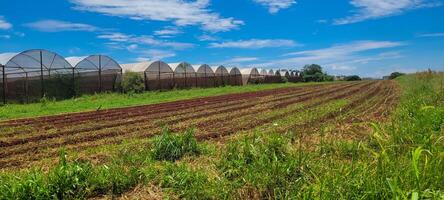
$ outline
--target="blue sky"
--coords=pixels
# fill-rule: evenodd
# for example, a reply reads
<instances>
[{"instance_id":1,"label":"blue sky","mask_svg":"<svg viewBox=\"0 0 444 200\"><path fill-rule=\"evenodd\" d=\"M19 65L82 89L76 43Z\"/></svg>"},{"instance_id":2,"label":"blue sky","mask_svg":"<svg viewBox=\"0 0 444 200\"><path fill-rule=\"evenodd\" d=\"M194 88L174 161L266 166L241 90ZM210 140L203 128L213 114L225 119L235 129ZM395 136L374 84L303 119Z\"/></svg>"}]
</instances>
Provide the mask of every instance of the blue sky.
<instances>
[{"instance_id":1,"label":"blue sky","mask_svg":"<svg viewBox=\"0 0 444 200\"><path fill-rule=\"evenodd\" d=\"M303 65L314 63L321 64L328 73L339 75L356 74L369 77L379 77L394 71L413 72L430 68L436 70L444 70L444 2L440 0L248 0L59 0L1 0L0 5L0 59L11 53L19 52L27 49L42 48L56 52L65 57L79 57L94 54L105 54L111 56L121 63L161 59L168 62L186 61L193 64L207 63L213 65L223 64L244 67L281 68L285 67L300 69Z\"/></svg>"}]
</instances>

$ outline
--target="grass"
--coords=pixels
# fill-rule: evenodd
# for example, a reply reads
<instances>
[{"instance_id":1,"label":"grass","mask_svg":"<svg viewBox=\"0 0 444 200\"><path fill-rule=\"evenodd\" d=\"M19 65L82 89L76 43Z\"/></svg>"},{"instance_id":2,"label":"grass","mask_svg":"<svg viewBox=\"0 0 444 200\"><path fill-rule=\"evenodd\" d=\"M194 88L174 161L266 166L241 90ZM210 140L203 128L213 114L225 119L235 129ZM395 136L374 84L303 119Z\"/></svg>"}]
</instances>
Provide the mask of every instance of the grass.
<instances>
[{"instance_id":1,"label":"grass","mask_svg":"<svg viewBox=\"0 0 444 200\"><path fill-rule=\"evenodd\" d=\"M184 134L173 134L167 131L143 145L125 146L116 153L108 163L94 165L80 159L67 159L62 152L59 164L48 171L37 169L4 173L0 175L0 199L79 199L107 194L113 196L118 196L136 186L153 185L160 187L165 197L191 199L444 199L444 90L444 74L427 72L403 77L396 79L404 91L399 104L389 120L382 122L366 122L370 127L367 135L358 139L327 139L328 131L320 128L319 133L296 133L277 131L279 127L314 120L349 103L344 100L332 101L319 108L300 112L277 121L279 125L275 129L260 127L251 132L234 137L223 144L209 142L205 143L196 142L191 131ZM300 140L301 134L316 134L321 142L305 144ZM330 124L323 124L318 127L335 128ZM292 109L300 107L296 105Z\"/></svg>"},{"instance_id":2,"label":"grass","mask_svg":"<svg viewBox=\"0 0 444 200\"><path fill-rule=\"evenodd\" d=\"M52 115L65 113L69 113L113 108L160 103L202 97L235 93L250 92L270 89L317 84L326 84L324 83L287 83L283 84L268 84L258 85L236 86L230 86L214 88L197 88L185 90L175 90L163 92L147 92L140 94L131 94L109 93L90 95L85 95L81 97L62 101L54 101L43 98L41 102L23 105L24 104L8 104L0 107L0 120Z\"/></svg>"}]
</instances>

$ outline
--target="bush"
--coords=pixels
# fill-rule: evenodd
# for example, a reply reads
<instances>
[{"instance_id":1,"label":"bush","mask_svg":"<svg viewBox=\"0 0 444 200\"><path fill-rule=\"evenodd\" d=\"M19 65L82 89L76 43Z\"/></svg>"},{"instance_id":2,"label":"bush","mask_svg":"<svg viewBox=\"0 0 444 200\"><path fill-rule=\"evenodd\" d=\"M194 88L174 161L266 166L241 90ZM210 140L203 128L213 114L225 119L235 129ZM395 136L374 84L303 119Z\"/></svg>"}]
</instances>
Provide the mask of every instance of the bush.
<instances>
[{"instance_id":1,"label":"bush","mask_svg":"<svg viewBox=\"0 0 444 200\"><path fill-rule=\"evenodd\" d=\"M353 76L347 76L343 79L346 81L361 81L362 80L359 76L355 75L351 75Z\"/></svg>"},{"instance_id":2,"label":"bush","mask_svg":"<svg viewBox=\"0 0 444 200\"><path fill-rule=\"evenodd\" d=\"M406 74L398 72L394 72L390 74L389 79L392 80L397 78L398 77L405 75Z\"/></svg>"},{"instance_id":3,"label":"bush","mask_svg":"<svg viewBox=\"0 0 444 200\"><path fill-rule=\"evenodd\" d=\"M189 130L182 134L175 135L171 133L168 129L165 129L162 134L154 139L152 150L152 155L155 160L159 160L174 161L179 159L186 155L197 155L201 153L198 146L197 141L194 136L194 130Z\"/></svg>"},{"instance_id":4,"label":"bush","mask_svg":"<svg viewBox=\"0 0 444 200\"><path fill-rule=\"evenodd\" d=\"M211 184L206 173L202 171L194 170L190 169L186 166L182 164L167 163L164 168L160 171L160 175L154 181L159 184L162 188L171 189L181 199L218 199L211 192Z\"/></svg>"},{"instance_id":5,"label":"bush","mask_svg":"<svg viewBox=\"0 0 444 200\"><path fill-rule=\"evenodd\" d=\"M144 81L143 77L140 76L140 74L133 72L126 71L123 77L122 83L121 83L123 91L126 93L139 93L143 92L145 88Z\"/></svg>"},{"instance_id":6,"label":"bush","mask_svg":"<svg viewBox=\"0 0 444 200\"><path fill-rule=\"evenodd\" d=\"M281 76L281 83L287 83L289 81L287 77L283 76Z\"/></svg>"},{"instance_id":7,"label":"bush","mask_svg":"<svg viewBox=\"0 0 444 200\"><path fill-rule=\"evenodd\" d=\"M290 151L289 145L291 141L287 138L279 135L255 136L246 138L243 140L230 143L225 151L222 155L218 167L223 176L232 185L236 186L236 192L232 193L236 195L235 199L287 199L296 196L305 180L306 176L304 171L301 167L302 160L302 155L297 155Z\"/></svg>"}]
</instances>

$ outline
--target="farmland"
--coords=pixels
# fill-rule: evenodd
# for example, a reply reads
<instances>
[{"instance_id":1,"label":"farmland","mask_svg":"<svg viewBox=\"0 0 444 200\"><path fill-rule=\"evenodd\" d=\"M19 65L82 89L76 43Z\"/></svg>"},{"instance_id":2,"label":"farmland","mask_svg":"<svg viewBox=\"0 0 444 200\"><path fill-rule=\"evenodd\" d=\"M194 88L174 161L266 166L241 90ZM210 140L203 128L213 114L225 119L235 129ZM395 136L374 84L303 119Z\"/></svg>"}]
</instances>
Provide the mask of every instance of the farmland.
<instances>
[{"instance_id":1,"label":"farmland","mask_svg":"<svg viewBox=\"0 0 444 200\"><path fill-rule=\"evenodd\" d=\"M66 198L104 197L151 198L247 198L251 199L300 197L327 199L340 196L345 199L356 197L377 198L419 195L433 198L442 197L442 175L437 174L442 168L442 141L438 140L439 132L429 133L442 125L441 111L433 109L438 107L440 95L434 93L437 81L442 79L442 75L410 75L396 81L373 81L343 82L327 84L279 86L263 90L207 96L160 103L29 118L13 119L0 122L0 167L3 172L0 190L6 195L18 195L20 191L27 191L31 195L51 195L51 183L58 172L82 182L56 194ZM417 123L411 118L405 118L403 109L408 109L412 112L422 112L412 95L421 91L424 97L434 95L435 101L426 103L435 118L432 128L423 129L419 126L402 128L397 125L388 125L393 121L401 125ZM175 144L172 139L186 135L176 144L189 145L181 148L184 154L175 152L171 160L169 150L155 151L166 143ZM414 129L431 135L427 143L404 134ZM410 177L410 166L428 171L428 175L413 171L417 178ZM26 189L20 181L32 178L36 184ZM410 165L410 151L417 153L416 165ZM421 157L422 147L431 153ZM418 76L429 76L429 83ZM19 173L21 178L10 177L14 173ZM407 173L403 176L394 173L402 173L404 167ZM82 176L83 172L97 176ZM405 182L401 183L396 177L402 177ZM408 137L410 146L404 143ZM423 158L431 161L424 164Z\"/></svg>"},{"instance_id":2,"label":"farmland","mask_svg":"<svg viewBox=\"0 0 444 200\"><path fill-rule=\"evenodd\" d=\"M326 105L331 105L324 115L318 117L326 121L334 119L338 114L360 111L364 114L368 111L370 117L382 117L386 111L383 106L391 104L396 101L396 89L393 83L371 82L364 82L318 86L294 87L220 96L178 101L167 103L92 112L7 121L1 124L2 131L1 140L0 166L7 167L20 167L45 158L57 157L60 148L64 147L68 150L78 150L112 144L118 144L125 140L139 138L139 139L148 138L159 134L164 126L168 126L173 132L182 132L189 128L196 128L196 138L201 140L216 139L242 131L248 131L260 126L267 127L271 123L296 116L302 111L319 109ZM278 127L281 131L293 130L310 124L310 119L299 124L294 124L290 126L283 124ZM374 101L374 105L367 107L359 108L362 102ZM341 108L341 113L335 110Z\"/></svg>"}]
</instances>

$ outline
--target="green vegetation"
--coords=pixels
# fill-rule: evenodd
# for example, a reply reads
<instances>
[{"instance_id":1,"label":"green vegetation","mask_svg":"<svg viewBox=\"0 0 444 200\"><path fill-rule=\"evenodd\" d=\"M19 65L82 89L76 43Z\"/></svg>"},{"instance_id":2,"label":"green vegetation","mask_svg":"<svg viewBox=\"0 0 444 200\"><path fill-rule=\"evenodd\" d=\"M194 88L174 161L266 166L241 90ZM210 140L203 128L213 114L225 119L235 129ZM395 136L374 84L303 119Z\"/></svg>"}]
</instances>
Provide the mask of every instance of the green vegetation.
<instances>
[{"instance_id":1,"label":"green vegetation","mask_svg":"<svg viewBox=\"0 0 444 200\"><path fill-rule=\"evenodd\" d=\"M70 161L66 159L66 154L62 153L59 164L47 172L39 169L20 172L3 173L0 177L0 199L79 199L106 194L114 196L124 193L137 185L155 184L160 187L165 197L192 199L444 199L444 193L444 98L444 74L429 72L399 77L397 80L403 91L398 107L387 122L377 123L366 122L372 126L372 132L359 139L336 138L332 140L326 139L326 134L331 128L328 123L320 125L318 142L316 146L304 145L303 132L289 133L263 131L250 133L234 138L222 145L213 143L197 143L191 131L176 135L167 131L143 145L125 146L109 162L96 166L86 161L78 160ZM306 115L315 121L321 112L308 111L298 116L297 120L304 120ZM332 102L322 110L337 109L348 102L342 100ZM287 123L301 123L292 118ZM209 151L201 151L200 145L204 146ZM287 124L282 121L278 121L280 127Z\"/></svg>"},{"instance_id":2,"label":"green vegetation","mask_svg":"<svg viewBox=\"0 0 444 200\"><path fill-rule=\"evenodd\" d=\"M132 72L129 71L124 73L123 79L121 84L122 88L125 93L142 93L145 89L144 81L143 77L140 76L140 74L133 72Z\"/></svg>"},{"instance_id":3,"label":"green vegetation","mask_svg":"<svg viewBox=\"0 0 444 200\"><path fill-rule=\"evenodd\" d=\"M395 79L401 76L404 76L406 74L398 72L393 72L393 74L392 72L388 78L391 80Z\"/></svg>"},{"instance_id":4,"label":"green vegetation","mask_svg":"<svg viewBox=\"0 0 444 200\"><path fill-rule=\"evenodd\" d=\"M201 152L198 147L196 139L194 137L194 130L188 130L183 134L175 135L171 133L168 129L164 129L163 133L159 136L155 137L153 142L152 151L154 159L159 160L174 161L179 159L186 155L197 155Z\"/></svg>"},{"instance_id":5,"label":"green vegetation","mask_svg":"<svg viewBox=\"0 0 444 200\"><path fill-rule=\"evenodd\" d=\"M313 64L309 65L304 65L302 75L304 82L318 82L329 81L333 81L333 76L331 76L324 72L321 66L316 64Z\"/></svg>"},{"instance_id":6,"label":"green vegetation","mask_svg":"<svg viewBox=\"0 0 444 200\"><path fill-rule=\"evenodd\" d=\"M360 77L357 75L350 75L352 76L347 76L343 79L346 81L361 81L362 80L361 77Z\"/></svg>"},{"instance_id":7,"label":"green vegetation","mask_svg":"<svg viewBox=\"0 0 444 200\"><path fill-rule=\"evenodd\" d=\"M56 114L98 110L99 109L104 109L140 105L145 105L193 98L227 94L233 93L250 92L271 89L297 86L301 86L314 83L300 83L296 84L290 83L284 84L268 84L258 85L236 86L228 86L224 87L201 89L203 88L197 88L186 90L175 90L163 92L159 92L155 91L151 92L146 92L139 94L132 94L108 93L92 95L85 95L81 97L60 101L45 100L44 103L35 103L23 105L21 104L8 104L0 107L0 120L40 116L52 115Z\"/></svg>"}]
</instances>

